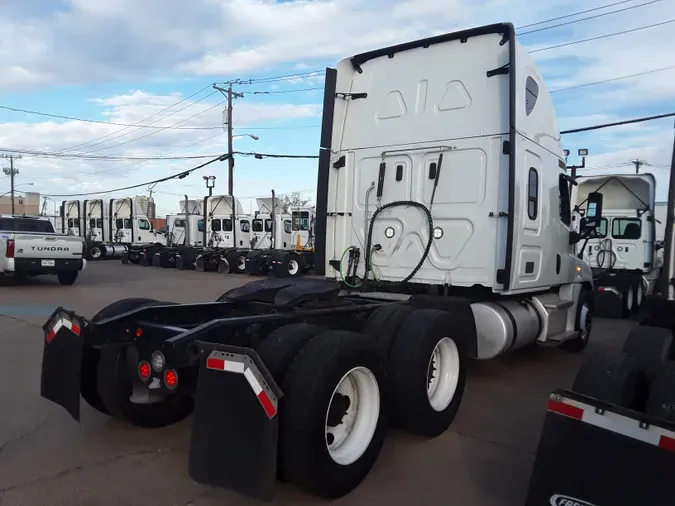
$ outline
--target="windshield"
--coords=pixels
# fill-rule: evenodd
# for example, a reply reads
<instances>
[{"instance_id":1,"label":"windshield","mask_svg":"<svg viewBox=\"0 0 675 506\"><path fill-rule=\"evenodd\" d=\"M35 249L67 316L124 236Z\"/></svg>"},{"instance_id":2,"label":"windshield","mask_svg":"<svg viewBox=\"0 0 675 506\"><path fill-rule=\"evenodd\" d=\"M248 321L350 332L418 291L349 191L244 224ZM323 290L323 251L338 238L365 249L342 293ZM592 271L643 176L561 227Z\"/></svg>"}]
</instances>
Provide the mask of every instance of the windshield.
<instances>
[{"instance_id":1,"label":"windshield","mask_svg":"<svg viewBox=\"0 0 675 506\"><path fill-rule=\"evenodd\" d=\"M46 220L39 220L19 218L0 218L0 230L8 231L23 232L54 233L54 229L52 223Z\"/></svg>"}]
</instances>

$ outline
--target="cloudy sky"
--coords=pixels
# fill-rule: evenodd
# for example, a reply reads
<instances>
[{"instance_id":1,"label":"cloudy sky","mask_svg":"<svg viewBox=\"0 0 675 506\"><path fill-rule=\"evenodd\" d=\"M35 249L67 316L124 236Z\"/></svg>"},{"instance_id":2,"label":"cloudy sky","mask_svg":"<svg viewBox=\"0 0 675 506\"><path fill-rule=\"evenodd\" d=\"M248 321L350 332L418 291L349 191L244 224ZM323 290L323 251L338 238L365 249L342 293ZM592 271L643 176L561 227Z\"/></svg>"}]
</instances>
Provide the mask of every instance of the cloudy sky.
<instances>
[{"instance_id":1,"label":"cloudy sky","mask_svg":"<svg viewBox=\"0 0 675 506\"><path fill-rule=\"evenodd\" d=\"M63 194L95 192L141 183L189 169L206 159L143 160L138 158L191 157L226 153L222 97L210 84L237 79L250 81L234 88L245 95L234 103L235 149L244 152L316 155L320 130L323 69L356 52L492 22L511 21L518 29L521 43L533 52L555 100L561 130L675 111L675 56L668 54L675 41L675 3L671 0L548 0L415 0L194 0L188 3L147 0L19 0L0 3L0 152L21 152L17 189L39 191L60 202ZM579 148L589 148L588 172L632 172L631 159L644 160L660 182L659 198L664 198L672 147L673 120L667 119L563 137L564 145L574 153ZM245 198L302 190L310 198L316 182L316 160L260 159L239 156L236 161L235 194ZM203 175L216 175L216 192L227 192L226 163L216 163L184 179L161 183L153 189L160 215L175 211L183 193L197 198L205 193ZM147 192L145 186L135 190L105 194L106 198ZM9 190L9 181L0 178L0 193Z\"/></svg>"}]
</instances>

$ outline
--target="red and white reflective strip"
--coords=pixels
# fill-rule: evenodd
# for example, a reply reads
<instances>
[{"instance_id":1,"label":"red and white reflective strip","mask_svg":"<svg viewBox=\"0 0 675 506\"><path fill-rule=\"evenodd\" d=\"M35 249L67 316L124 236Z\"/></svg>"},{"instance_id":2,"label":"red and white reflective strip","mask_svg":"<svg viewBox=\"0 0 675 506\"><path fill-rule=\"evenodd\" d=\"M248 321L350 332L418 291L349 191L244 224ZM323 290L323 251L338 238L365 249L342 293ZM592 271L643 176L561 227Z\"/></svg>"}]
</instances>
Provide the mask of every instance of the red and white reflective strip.
<instances>
[{"instance_id":1,"label":"red and white reflective strip","mask_svg":"<svg viewBox=\"0 0 675 506\"><path fill-rule=\"evenodd\" d=\"M250 357L240 354L235 354L218 351L212 351L206 361L206 369L243 374L270 420L278 413L278 400L256 366Z\"/></svg>"},{"instance_id":2,"label":"red and white reflective strip","mask_svg":"<svg viewBox=\"0 0 675 506\"><path fill-rule=\"evenodd\" d=\"M675 452L675 432L652 425L642 426L641 421L609 411L598 412L595 407L552 393L548 405L548 411L575 419L602 429L656 446L668 451Z\"/></svg>"},{"instance_id":3,"label":"red and white reflective strip","mask_svg":"<svg viewBox=\"0 0 675 506\"><path fill-rule=\"evenodd\" d=\"M66 328L75 334L79 336L81 333L81 327L78 321L69 319L65 317L61 316L54 322L47 334L46 339L49 344L62 327Z\"/></svg>"}]
</instances>

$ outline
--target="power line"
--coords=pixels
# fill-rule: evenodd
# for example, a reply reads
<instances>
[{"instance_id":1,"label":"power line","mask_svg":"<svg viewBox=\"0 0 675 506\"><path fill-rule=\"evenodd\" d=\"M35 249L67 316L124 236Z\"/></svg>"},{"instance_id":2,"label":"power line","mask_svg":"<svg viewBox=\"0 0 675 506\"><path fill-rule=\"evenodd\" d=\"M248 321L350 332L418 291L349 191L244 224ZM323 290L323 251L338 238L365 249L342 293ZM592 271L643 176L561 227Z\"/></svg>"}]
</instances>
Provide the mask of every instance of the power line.
<instances>
[{"instance_id":1,"label":"power line","mask_svg":"<svg viewBox=\"0 0 675 506\"><path fill-rule=\"evenodd\" d=\"M233 154L238 154L242 156L253 156L258 159L269 158L282 158L305 159L314 159L319 158L318 155L302 155L280 154L261 153L253 152L242 152L234 151Z\"/></svg>"},{"instance_id":2,"label":"power line","mask_svg":"<svg viewBox=\"0 0 675 506\"><path fill-rule=\"evenodd\" d=\"M675 65L661 68L618 77L610 78L604 80L592 82L566 87L555 89L550 91L549 93L555 93L563 91L567 91L581 88L595 85L602 84L645 75L675 69Z\"/></svg>"},{"instance_id":3,"label":"power line","mask_svg":"<svg viewBox=\"0 0 675 506\"><path fill-rule=\"evenodd\" d=\"M623 0L601 6L565 15L556 17L546 20L536 22L524 25L516 28L519 29L527 28L538 25L569 18L574 16L588 13L623 4L633 1L634 0Z\"/></svg>"},{"instance_id":4,"label":"power line","mask_svg":"<svg viewBox=\"0 0 675 506\"><path fill-rule=\"evenodd\" d=\"M529 53L535 53L549 50L583 43L603 39L635 32L668 24L675 22L675 19L668 20L658 23L620 31L580 40L563 43L547 47L530 50Z\"/></svg>"},{"instance_id":5,"label":"power line","mask_svg":"<svg viewBox=\"0 0 675 506\"><path fill-rule=\"evenodd\" d=\"M138 121L135 125L138 125L164 112L169 110L203 92L211 87L208 85L177 102L166 107L145 118ZM109 137L117 138L114 134L119 134L131 127L126 127L119 130L121 131L109 133L86 142L74 145L61 151L65 152L88 145L88 144L97 145L102 142L95 143L96 141L100 141ZM150 124L157 122L155 121Z\"/></svg>"},{"instance_id":6,"label":"power line","mask_svg":"<svg viewBox=\"0 0 675 506\"><path fill-rule=\"evenodd\" d=\"M120 146L125 145L156 134L167 129L190 120L196 117L224 104L226 101L222 101L200 112L182 120L177 122L170 126L163 127L160 129L138 137L119 143L107 147L103 147L93 150L87 151L82 154L87 154L119 147Z\"/></svg>"},{"instance_id":7,"label":"power line","mask_svg":"<svg viewBox=\"0 0 675 506\"><path fill-rule=\"evenodd\" d=\"M320 90L324 90L323 86L319 87L315 87L299 89L284 90L266 91L252 91L246 92L249 94L259 95L276 94L294 93L299 92L313 91Z\"/></svg>"},{"instance_id":8,"label":"power line","mask_svg":"<svg viewBox=\"0 0 675 506\"><path fill-rule=\"evenodd\" d=\"M0 148L0 151L4 151L21 155L48 158L88 160L113 161L123 161L127 160L146 161L175 160L200 159L217 156L212 154L204 155L188 155L171 157L169 156L153 156L131 155L127 156L121 155L96 155L62 154L58 152L48 152L35 150ZM222 135L222 132L213 137Z\"/></svg>"},{"instance_id":9,"label":"power line","mask_svg":"<svg viewBox=\"0 0 675 506\"><path fill-rule=\"evenodd\" d=\"M560 133L561 135L577 133L589 131L611 127L644 122L659 119L671 117L675 117L675 112L662 114L644 117L603 124L562 131Z\"/></svg>"},{"instance_id":10,"label":"power line","mask_svg":"<svg viewBox=\"0 0 675 506\"><path fill-rule=\"evenodd\" d=\"M193 172L218 161L223 161L229 159L230 155L228 154L224 154L210 160L202 164L187 170L162 178L138 184L115 189L92 192L69 194L42 194L42 196L53 197L70 197L96 195L103 194L114 193L119 191L123 191L149 185L167 181L173 179L183 179Z\"/></svg>"},{"instance_id":11,"label":"power line","mask_svg":"<svg viewBox=\"0 0 675 506\"><path fill-rule=\"evenodd\" d=\"M522 36L560 27L569 25L606 16L650 5L661 1L663 0L651 0L644 3L623 8L608 12L595 15L550 26L535 29L524 32L518 33L518 36Z\"/></svg>"},{"instance_id":12,"label":"power line","mask_svg":"<svg viewBox=\"0 0 675 506\"><path fill-rule=\"evenodd\" d=\"M133 127L137 125L131 124L89 119L70 116L53 114L32 110L23 109L0 105L0 109L5 110L47 117L88 123L101 124L115 126ZM217 126L209 127L167 127L177 130L205 130L222 129L221 125ZM146 125L141 125L137 128L145 128L160 129L165 127L160 126Z\"/></svg>"}]
</instances>

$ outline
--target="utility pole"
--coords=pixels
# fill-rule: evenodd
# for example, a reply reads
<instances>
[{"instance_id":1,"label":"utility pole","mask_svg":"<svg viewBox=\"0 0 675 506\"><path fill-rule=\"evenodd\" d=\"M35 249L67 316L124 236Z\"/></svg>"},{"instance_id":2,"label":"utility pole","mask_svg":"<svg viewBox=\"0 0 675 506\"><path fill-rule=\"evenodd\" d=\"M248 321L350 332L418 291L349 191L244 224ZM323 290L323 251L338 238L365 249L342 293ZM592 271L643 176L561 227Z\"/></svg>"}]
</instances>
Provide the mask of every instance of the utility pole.
<instances>
[{"instance_id":1,"label":"utility pole","mask_svg":"<svg viewBox=\"0 0 675 506\"><path fill-rule=\"evenodd\" d=\"M213 192L213 188L215 187L215 182L216 176L203 176L204 181L206 182L206 186L208 190L209 194L209 197L211 197Z\"/></svg>"},{"instance_id":2,"label":"utility pole","mask_svg":"<svg viewBox=\"0 0 675 506\"><path fill-rule=\"evenodd\" d=\"M228 195L233 198L234 163L233 150L233 101L234 98L243 98L244 94L233 91L231 82L226 89L219 87L214 84L212 87L225 95L227 99L226 120L228 143Z\"/></svg>"},{"instance_id":3,"label":"utility pole","mask_svg":"<svg viewBox=\"0 0 675 506\"><path fill-rule=\"evenodd\" d=\"M0 154L0 158L9 159L10 164L10 168L4 168L3 172L10 177L10 181L11 207L11 213L14 214L15 212L15 205L14 188L15 176L19 173L18 169L14 169L14 160L21 159L21 155L9 155L2 153L4 154Z\"/></svg>"},{"instance_id":4,"label":"utility pole","mask_svg":"<svg viewBox=\"0 0 675 506\"><path fill-rule=\"evenodd\" d=\"M646 164L647 163L641 160L637 159L635 160L631 160L631 163L635 165L635 169L636 169L635 173L638 174L639 172L640 167Z\"/></svg>"}]
</instances>

